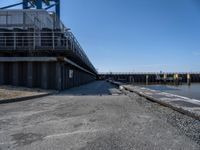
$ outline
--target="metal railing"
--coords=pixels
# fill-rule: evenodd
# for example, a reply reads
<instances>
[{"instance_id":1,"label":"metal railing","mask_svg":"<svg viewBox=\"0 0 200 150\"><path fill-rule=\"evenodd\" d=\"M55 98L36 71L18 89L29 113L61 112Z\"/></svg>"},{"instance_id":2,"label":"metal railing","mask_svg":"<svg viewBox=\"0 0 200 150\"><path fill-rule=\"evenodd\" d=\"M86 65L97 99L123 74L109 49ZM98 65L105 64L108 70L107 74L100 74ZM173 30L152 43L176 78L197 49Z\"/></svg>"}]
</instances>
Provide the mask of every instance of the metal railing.
<instances>
[{"instance_id":1,"label":"metal railing","mask_svg":"<svg viewBox=\"0 0 200 150\"><path fill-rule=\"evenodd\" d=\"M95 70L93 66L87 57L85 53L77 40L74 35L70 32L65 32L65 33L58 31L42 31L38 32L30 31L16 31L16 33L13 29L12 31L1 31L0 34L0 50L8 50L6 51L12 50L16 50L14 51L21 50L54 50L52 51L59 50L69 50L71 51L90 67Z\"/></svg>"},{"instance_id":2,"label":"metal railing","mask_svg":"<svg viewBox=\"0 0 200 150\"><path fill-rule=\"evenodd\" d=\"M4 10L0 12L0 16L3 16L3 21L5 22L0 22L0 50L4 49L7 50L47 50L45 49L52 50L70 50L72 51L83 60L84 63L88 66L95 72L96 70L90 61L80 45L78 41L72 33L68 31L68 30L59 18L53 12L49 12L42 10L37 11L33 10ZM51 23L46 23L39 17L40 13L44 13L44 17L49 18ZM16 20L15 24L9 21L12 15ZM17 22L17 16L18 12L23 19ZM48 29L44 32L43 29ZM15 32L16 28L18 31Z\"/></svg>"},{"instance_id":3,"label":"metal railing","mask_svg":"<svg viewBox=\"0 0 200 150\"><path fill-rule=\"evenodd\" d=\"M25 49L29 50L46 49L55 50L59 48L75 51L74 47L75 43L71 41L71 39L67 37L61 36L62 33L60 32L42 32L38 33L34 32L13 32L15 31L10 32L4 31L6 32L0 32L0 49L13 50L17 50L21 49L21 50Z\"/></svg>"}]
</instances>

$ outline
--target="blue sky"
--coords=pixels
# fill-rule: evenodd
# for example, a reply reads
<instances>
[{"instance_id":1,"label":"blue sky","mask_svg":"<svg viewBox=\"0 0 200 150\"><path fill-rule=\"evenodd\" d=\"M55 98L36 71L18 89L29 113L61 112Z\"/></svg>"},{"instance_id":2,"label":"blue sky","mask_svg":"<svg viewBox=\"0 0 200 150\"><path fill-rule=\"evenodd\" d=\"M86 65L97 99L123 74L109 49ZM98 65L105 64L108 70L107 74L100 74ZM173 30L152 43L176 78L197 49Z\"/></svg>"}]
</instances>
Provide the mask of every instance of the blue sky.
<instances>
[{"instance_id":1,"label":"blue sky","mask_svg":"<svg viewBox=\"0 0 200 150\"><path fill-rule=\"evenodd\" d=\"M156 72L160 71L169 72L173 72L200 71L200 0L61 0L61 16L62 20L67 27L71 28L90 59L99 72ZM0 4L3 6L8 4L8 0L1 0ZM21 0L9 0L9 3L18 2Z\"/></svg>"}]
</instances>

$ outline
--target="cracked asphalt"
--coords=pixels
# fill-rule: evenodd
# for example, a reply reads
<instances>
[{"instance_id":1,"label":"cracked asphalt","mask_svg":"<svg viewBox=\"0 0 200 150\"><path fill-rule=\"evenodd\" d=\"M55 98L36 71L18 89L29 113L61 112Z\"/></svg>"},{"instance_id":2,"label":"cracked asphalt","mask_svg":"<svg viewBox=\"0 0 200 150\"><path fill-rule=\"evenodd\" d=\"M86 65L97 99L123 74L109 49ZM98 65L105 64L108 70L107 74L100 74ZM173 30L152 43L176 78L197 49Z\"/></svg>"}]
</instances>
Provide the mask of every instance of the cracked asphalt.
<instances>
[{"instance_id":1,"label":"cracked asphalt","mask_svg":"<svg viewBox=\"0 0 200 150\"><path fill-rule=\"evenodd\" d=\"M122 92L112 85L104 81L98 81L82 86L64 91L58 94L32 100L14 103L0 105L0 150L14 149L19 150L164 150L199 150L200 126L199 121L193 119L178 113L170 109L151 102L132 93ZM187 127L180 128L186 122L188 122Z\"/></svg>"}]
</instances>

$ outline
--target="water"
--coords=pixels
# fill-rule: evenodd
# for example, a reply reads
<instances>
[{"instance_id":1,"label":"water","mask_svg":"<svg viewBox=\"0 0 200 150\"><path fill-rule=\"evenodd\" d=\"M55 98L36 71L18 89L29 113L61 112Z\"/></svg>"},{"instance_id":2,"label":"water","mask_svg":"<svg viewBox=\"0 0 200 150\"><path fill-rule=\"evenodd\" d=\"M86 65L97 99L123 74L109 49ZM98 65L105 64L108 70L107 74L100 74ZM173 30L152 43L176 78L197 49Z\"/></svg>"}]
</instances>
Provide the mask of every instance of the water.
<instances>
[{"instance_id":1,"label":"water","mask_svg":"<svg viewBox=\"0 0 200 150\"><path fill-rule=\"evenodd\" d=\"M148 85L144 87L149 88L154 90L158 90L160 91L169 93L178 95L194 99L200 100L200 84L198 83L194 83L196 84L191 84L191 86L185 85L174 86L170 85Z\"/></svg>"}]
</instances>

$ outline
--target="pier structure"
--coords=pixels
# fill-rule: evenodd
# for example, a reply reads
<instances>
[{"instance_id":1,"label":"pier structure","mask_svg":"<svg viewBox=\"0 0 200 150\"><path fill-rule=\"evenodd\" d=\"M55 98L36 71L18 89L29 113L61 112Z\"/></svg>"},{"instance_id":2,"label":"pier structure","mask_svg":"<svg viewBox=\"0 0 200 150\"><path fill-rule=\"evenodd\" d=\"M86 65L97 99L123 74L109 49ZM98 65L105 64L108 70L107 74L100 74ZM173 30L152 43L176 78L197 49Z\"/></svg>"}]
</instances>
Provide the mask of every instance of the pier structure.
<instances>
[{"instance_id":1,"label":"pier structure","mask_svg":"<svg viewBox=\"0 0 200 150\"><path fill-rule=\"evenodd\" d=\"M9 85L33 87L38 88L62 90L63 89L72 87L87 83L96 79L97 75L97 72L72 32L61 22L59 14L59 9L60 2L59 0L55 0L56 3L51 5L51 1L44 1L40 0L30 1L23 0L22 4L24 9L4 9L11 7L9 6L0 9L0 81L0 85L4 84ZM56 6L56 12L49 12L46 10L39 7L43 3L48 4L47 8ZM32 5L36 6L36 9L27 9L33 6Z\"/></svg>"},{"instance_id":2,"label":"pier structure","mask_svg":"<svg viewBox=\"0 0 200 150\"><path fill-rule=\"evenodd\" d=\"M1 7L0 9L5 9L12 8L16 6L22 5L22 8L25 9L33 9L31 8L42 9L49 10L50 8L55 7L55 12L57 17L60 19L60 0L21 0L21 2L20 2L6 6ZM42 7L45 6L45 8Z\"/></svg>"},{"instance_id":3,"label":"pier structure","mask_svg":"<svg viewBox=\"0 0 200 150\"><path fill-rule=\"evenodd\" d=\"M139 73L133 72L135 73L116 73L112 72L114 73L99 73L99 79L109 79L126 83L142 83L146 84L157 83L176 83L174 84L186 83L189 85L192 83L198 82L199 84L200 80L200 73L196 72L187 73L183 72L176 73L170 72L172 73L158 73L154 72L148 73Z\"/></svg>"}]
</instances>

